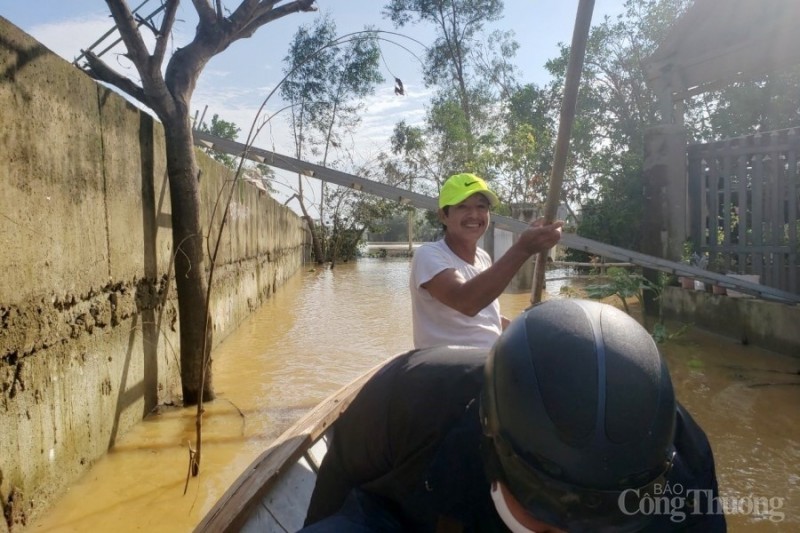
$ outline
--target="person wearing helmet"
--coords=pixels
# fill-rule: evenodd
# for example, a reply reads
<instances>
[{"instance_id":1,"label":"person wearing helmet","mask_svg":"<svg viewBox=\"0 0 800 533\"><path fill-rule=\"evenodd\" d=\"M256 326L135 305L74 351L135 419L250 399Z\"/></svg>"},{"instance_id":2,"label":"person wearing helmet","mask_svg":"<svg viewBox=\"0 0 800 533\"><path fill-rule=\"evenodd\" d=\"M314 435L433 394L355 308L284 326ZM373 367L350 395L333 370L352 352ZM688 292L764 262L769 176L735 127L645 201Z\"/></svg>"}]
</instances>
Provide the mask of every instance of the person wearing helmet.
<instances>
[{"instance_id":1,"label":"person wearing helmet","mask_svg":"<svg viewBox=\"0 0 800 533\"><path fill-rule=\"evenodd\" d=\"M412 351L392 361L368 381L337 422L318 476L307 514L305 532L374 531L650 532L669 531L723 532L727 528L719 501L713 455L705 433L676 401L667 368L648 332L626 313L600 302L567 299L547 301L533 306L514 320L491 349L444 346Z\"/></svg>"},{"instance_id":2,"label":"person wearing helmet","mask_svg":"<svg viewBox=\"0 0 800 533\"><path fill-rule=\"evenodd\" d=\"M560 240L562 222L545 225L540 220L532 223L502 257L493 264L489 254L477 245L490 224L489 210L498 204L498 198L489 188L484 180L473 174L463 173L449 177L442 186L438 201L438 216L445 229L444 238L436 242L424 244L415 251L410 274L414 347L423 348L439 345L461 345L489 348L496 341L507 321L501 314L498 298L519 269L532 255L549 249Z\"/></svg>"}]
</instances>

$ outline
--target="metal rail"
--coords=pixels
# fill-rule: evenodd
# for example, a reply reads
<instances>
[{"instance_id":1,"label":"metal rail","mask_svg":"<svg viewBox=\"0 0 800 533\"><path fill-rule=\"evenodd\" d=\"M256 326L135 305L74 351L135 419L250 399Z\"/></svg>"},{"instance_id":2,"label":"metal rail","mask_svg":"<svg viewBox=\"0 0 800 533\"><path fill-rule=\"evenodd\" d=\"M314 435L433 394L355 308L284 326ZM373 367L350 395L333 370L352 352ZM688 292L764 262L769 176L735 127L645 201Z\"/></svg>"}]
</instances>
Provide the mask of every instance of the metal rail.
<instances>
[{"instance_id":1,"label":"metal rail","mask_svg":"<svg viewBox=\"0 0 800 533\"><path fill-rule=\"evenodd\" d=\"M347 187L416 207L436 211L439 205L435 198L318 165L263 149L247 146L241 143L217 137L194 129L194 141L196 145L234 156L241 157L287 171L300 174L338 185ZM800 303L800 295L744 280L708 271L697 267L652 256L595 241L572 233L563 233L560 244L570 248L605 257L680 276L692 277L705 283L715 284L767 300L793 305ZM492 219L496 227L517 233L522 232L528 227L527 223L507 217L493 214Z\"/></svg>"}]
</instances>

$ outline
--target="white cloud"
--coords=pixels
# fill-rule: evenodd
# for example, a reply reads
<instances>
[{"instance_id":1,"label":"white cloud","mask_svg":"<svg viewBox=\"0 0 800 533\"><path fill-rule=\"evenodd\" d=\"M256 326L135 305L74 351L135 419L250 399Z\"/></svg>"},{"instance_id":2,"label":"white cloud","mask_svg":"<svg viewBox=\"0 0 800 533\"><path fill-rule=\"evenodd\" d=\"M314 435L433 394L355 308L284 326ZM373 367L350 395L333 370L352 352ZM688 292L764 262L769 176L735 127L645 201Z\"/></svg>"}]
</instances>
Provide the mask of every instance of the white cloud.
<instances>
[{"instance_id":1,"label":"white cloud","mask_svg":"<svg viewBox=\"0 0 800 533\"><path fill-rule=\"evenodd\" d=\"M405 96L395 95L391 87L380 88L377 93L366 100L361 116L361 123L348 144L358 163L373 159L379 151L388 149L388 143L395 124L403 119L410 125L422 124L425 114L425 108L430 92L422 88L411 86ZM249 88L220 84L215 72L210 80L203 75L193 98L193 109L202 113L206 106L205 121L209 122L215 112L224 120L235 123L241 130L238 140L243 143L263 101L271 91L272 87ZM262 124L265 119L275 113L268 125L262 128L256 141L255 146L290 155L294 148L288 121L288 111L283 109L284 105L276 93L262 111L256 124Z\"/></svg>"},{"instance_id":2,"label":"white cloud","mask_svg":"<svg viewBox=\"0 0 800 533\"><path fill-rule=\"evenodd\" d=\"M115 25L107 14L94 14L82 17L64 20L52 23L37 24L25 31L61 57L71 62L81 53L81 49L87 48L105 33Z\"/></svg>"}]
</instances>

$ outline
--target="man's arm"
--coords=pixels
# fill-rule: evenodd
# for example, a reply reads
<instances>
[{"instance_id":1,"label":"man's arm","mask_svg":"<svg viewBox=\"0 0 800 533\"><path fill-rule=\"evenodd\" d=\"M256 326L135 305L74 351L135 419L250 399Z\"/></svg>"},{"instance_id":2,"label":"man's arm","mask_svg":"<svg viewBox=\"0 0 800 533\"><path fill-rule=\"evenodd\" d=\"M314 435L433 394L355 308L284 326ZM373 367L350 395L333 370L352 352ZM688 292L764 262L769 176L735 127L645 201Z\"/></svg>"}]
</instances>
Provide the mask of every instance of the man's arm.
<instances>
[{"instance_id":1,"label":"man's arm","mask_svg":"<svg viewBox=\"0 0 800 533\"><path fill-rule=\"evenodd\" d=\"M529 226L503 256L485 271L469 280L465 280L453 269L444 270L422 285L432 296L444 304L468 316L474 316L500 296L525 261L533 255L552 248L560 239L563 222L559 221L548 225L542 225L539 220Z\"/></svg>"}]
</instances>

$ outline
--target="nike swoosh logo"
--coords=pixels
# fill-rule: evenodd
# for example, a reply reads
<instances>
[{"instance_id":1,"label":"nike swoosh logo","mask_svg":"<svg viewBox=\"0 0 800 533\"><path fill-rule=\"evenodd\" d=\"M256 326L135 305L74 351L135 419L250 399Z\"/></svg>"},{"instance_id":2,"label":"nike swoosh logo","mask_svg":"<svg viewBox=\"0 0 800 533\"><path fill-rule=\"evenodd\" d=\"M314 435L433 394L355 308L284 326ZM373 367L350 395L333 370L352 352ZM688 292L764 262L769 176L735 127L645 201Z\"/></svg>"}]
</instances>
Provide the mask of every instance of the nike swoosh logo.
<instances>
[{"instance_id":1,"label":"nike swoosh logo","mask_svg":"<svg viewBox=\"0 0 800 533\"><path fill-rule=\"evenodd\" d=\"M479 182L475 181L472 181L470 182L465 182L464 185L466 187L470 186Z\"/></svg>"}]
</instances>

